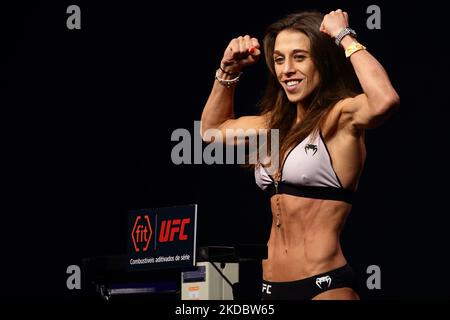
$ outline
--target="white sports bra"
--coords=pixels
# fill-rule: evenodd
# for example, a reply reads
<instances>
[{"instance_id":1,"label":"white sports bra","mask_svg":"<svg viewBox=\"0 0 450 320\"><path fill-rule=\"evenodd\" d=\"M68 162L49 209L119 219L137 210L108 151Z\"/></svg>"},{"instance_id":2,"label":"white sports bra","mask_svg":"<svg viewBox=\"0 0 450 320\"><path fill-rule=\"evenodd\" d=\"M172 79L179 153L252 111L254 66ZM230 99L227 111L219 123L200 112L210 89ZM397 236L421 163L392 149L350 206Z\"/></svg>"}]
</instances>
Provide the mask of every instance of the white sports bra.
<instances>
[{"instance_id":1,"label":"white sports bra","mask_svg":"<svg viewBox=\"0 0 450 320\"><path fill-rule=\"evenodd\" d=\"M271 194L284 193L305 197L336 200L352 203L353 191L343 187L338 177L333 168L330 156L321 134L315 134L311 134L289 151L284 161L281 166L281 175L279 180L275 180L262 165L255 166L255 179L258 186Z\"/></svg>"}]
</instances>

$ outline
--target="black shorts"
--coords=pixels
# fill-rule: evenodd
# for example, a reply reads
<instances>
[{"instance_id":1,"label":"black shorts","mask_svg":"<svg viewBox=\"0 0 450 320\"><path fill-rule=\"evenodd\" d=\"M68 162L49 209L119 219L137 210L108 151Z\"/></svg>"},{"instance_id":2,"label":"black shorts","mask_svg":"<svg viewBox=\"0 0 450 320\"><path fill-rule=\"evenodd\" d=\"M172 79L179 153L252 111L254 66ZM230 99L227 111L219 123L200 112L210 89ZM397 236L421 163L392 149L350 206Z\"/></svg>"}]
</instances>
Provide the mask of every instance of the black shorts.
<instances>
[{"instance_id":1,"label":"black shorts","mask_svg":"<svg viewBox=\"0 0 450 320\"><path fill-rule=\"evenodd\" d=\"M262 300L309 300L319 294L328 290L346 287L348 287L358 291L358 281L356 275L350 266L347 264L342 267L307 278L295 281L281 282L271 282L263 280L262 287Z\"/></svg>"}]
</instances>

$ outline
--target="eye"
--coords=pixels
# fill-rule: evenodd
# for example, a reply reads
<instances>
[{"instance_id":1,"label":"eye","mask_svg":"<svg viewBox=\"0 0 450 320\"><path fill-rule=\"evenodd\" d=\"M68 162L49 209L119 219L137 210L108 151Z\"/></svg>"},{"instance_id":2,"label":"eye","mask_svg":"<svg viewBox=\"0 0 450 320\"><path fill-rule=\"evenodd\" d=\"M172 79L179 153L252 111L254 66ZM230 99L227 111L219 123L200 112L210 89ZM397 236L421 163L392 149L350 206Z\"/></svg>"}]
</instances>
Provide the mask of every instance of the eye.
<instances>
[{"instance_id":1,"label":"eye","mask_svg":"<svg viewBox=\"0 0 450 320\"><path fill-rule=\"evenodd\" d=\"M303 61L306 57L303 55L295 55L294 58L298 61Z\"/></svg>"},{"instance_id":2,"label":"eye","mask_svg":"<svg viewBox=\"0 0 450 320\"><path fill-rule=\"evenodd\" d=\"M279 56L278 56L274 58L274 62L277 64L279 64L283 63L284 59L283 57Z\"/></svg>"}]
</instances>

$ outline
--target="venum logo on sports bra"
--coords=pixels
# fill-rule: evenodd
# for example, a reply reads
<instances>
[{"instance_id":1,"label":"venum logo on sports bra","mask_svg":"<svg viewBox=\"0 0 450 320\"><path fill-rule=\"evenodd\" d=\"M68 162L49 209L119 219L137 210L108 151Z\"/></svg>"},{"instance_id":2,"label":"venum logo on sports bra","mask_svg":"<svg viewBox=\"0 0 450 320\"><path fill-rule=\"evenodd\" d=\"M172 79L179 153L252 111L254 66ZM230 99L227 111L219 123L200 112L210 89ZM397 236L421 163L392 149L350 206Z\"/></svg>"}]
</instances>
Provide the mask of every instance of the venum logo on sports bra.
<instances>
[{"instance_id":1,"label":"venum logo on sports bra","mask_svg":"<svg viewBox=\"0 0 450 320\"><path fill-rule=\"evenodd\" d=\"M312 155L315 155L318 149L317 150L317 145L313 144L307 144L304 149L305 149L305 153L308 154L308 150L312 150L313 151Z\"/></svg>"}]
</instances>

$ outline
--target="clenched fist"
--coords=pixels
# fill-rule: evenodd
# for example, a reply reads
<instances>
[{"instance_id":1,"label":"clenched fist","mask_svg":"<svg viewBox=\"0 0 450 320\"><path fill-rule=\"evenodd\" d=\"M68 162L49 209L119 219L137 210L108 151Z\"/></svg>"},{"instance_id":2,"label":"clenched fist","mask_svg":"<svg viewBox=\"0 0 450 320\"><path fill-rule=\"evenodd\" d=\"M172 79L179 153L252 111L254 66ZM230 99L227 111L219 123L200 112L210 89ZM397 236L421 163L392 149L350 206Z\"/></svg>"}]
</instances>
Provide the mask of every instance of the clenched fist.
<instances>
[{"instance_id":1,"label":"clenched fist","mask_svg":"<svg viewBox=\"0 0 450 320\"><path fill-rule=\"evenodd\" d=\"M252 64L256 63L259 59L261 52L259 49L260 47L258 40L255 38L251 38L248 34L243 37L241 36L237 38L231 40L229 44L224 53L221 63L221 67L228 72L233 73L237 73L241 71L245 67Z\"/></svg>"},{"instance_id":2,"label":"clenched fist","mask_svg":"<svg viewBox=\"0 0 450 320\"><path fill-rule=\"evenodd\" d=\"M329 35L330 37L335 38L339 34L341 30L349 26L348 19L348 14L340 9L335 10L325 15L322 22L319 30Z\"/></svg>"}]
</instances>

